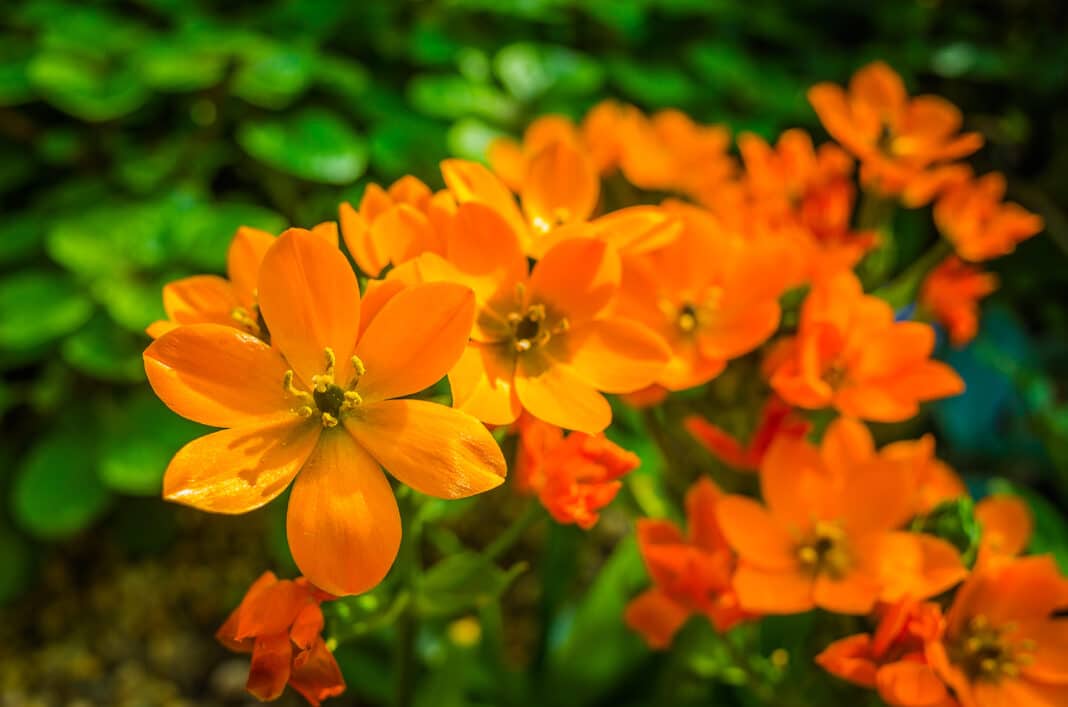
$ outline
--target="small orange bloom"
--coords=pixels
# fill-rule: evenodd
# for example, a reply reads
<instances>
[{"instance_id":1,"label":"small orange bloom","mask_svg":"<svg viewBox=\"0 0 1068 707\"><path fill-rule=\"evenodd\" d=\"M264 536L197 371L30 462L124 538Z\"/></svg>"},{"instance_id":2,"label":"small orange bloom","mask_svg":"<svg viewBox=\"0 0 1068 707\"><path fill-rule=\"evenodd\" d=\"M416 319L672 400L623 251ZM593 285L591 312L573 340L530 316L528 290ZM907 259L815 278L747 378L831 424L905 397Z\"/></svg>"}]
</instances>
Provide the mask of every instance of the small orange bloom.
<instances>
[{"instance_id":1,"label":"small orange bloom","mask_svg":"<svg viewBox=\"0 0 1068 707\"><path fill-rule=\"evenodd\" d=\"M997 279L994 274L982 272L979 268L966 264L957 257L949 256L925 278L919 298L920 304L946 327L951 341L957 346L963 346L974 338L978 330L978 301L997 290Z\"/></svg>"},{"instance_id":2,"label":"small orange bloom","mask_svg":"<svg viewBox=\"0 0 1068 707\"><path fill-rule=\"evenodd\" d=\"M907 598L892 604L882 606L881 617L874 635L858 634L834 642L816 658L816 662L831 674L860 686L877 689L882 699L892 707L954 707L957 703L950 695L945 685L928 663L924 652L926 644L941 634L943 619L940 607L933 603L923 603Z\"/></svg>"},{"instance_id":3,"label":"small orange bloom","mask_svg":"<svg viewBox=\"0 0 1068 707\"><path fill-rule=\"evenodd\" d=\"M910 479L901 462L870 456L855 422L838 420L829 427L819 450L803 439L779 437L766 454L759 472L764 505L742 496L728 496L718 503L717 515L726 540L740 557L733 585L743 608L759 613L789 614L807 611L817 606L837 613L864 614L871 611L877 600L894 601L908 595L921 598L939 593L961 580L966 573L955 547L934 536L898 531L913 514Z\"/></svg>"},{"instance_id":4,"label":"small orange bloom","mask_svg":"<svg viewBox=\"0 0 1068 707\"><path fill-rule=\"evenodd\" d=\"M723 497L720 489L709 479L701 478L690 489L686 496L687 536L671 521L652 519L640 519L637 526L639 549L654 585L629 603L624 618L629 626L640 633L652 648L667 648L674 636L691 615L700 614L706 617L718 631L724 632L751 616L740 609L731 587L731 577L736 559L726 543L717 521L716 504Z\"/></svg>"},{"instance_id":5,"label":"small orange bloom","mask_svg":"<svg viewBox=\"0 0 1068 707\"><path fill-rule=\"evenodd\" d=\"M961 111L941 97L925 95L910 98L899 75L883 62L874 62L856 72L850 82L848 92L833 83L821 83L809 89L808 98L828 133L861 161L861 181L886 195L900 195L918 180L928 180L931 171L950 161L967 156L982 147L983 139L978 133L958 133L962 123ZM922 201L911 198L909 206L922 206Z\"/></svg>"},{"instance_id":6,"label":"small orange bloom","mask_svg":"<svg viewBox=\"0 0 1068 707\"><path fill-rule=\"evenodd\" d=\"M978 502L975 507L975 516L981 526L980 555L1005 556L1012 557L1023 553L1030 541L1034 527L1034 519L1029 507L1021 498L1006 494L996 494L987 497Z\"/></svg>"},{"instance_id":7,"label":"small orange bloom","mask_svg":"<svg viewBox=\"0 0 1068 707\"><path fill-rule=\"evenodd\" d=\"M154 339L182 324L215 323L235 327L262 338L257 301L257 289L259 269L265 252L275 240L275 236L263 230L240 226L228 250L227 261L228 279L213 275L198 275L176 280L163 287L163 303L168 319L156 321L145 331ZM336 247L338 243L338 228L335 222L324 222L310 230Z\"/></svg>"},{"instance_id":8,"label":"small orange bloom","mask_svg":"<svg viewBox=\"0 0 1068 707\"><path fill-rule=\"evenodd\" d=\"M692 414L684 420L684 425L693 437L718 459L739 470L757 471L770 445L781 435L799 438L806 436L811 427L809 423L795 414L793 408L773 393L764 405L759 422L747 445L743 446L739 440L701 416Z\"/></svg>"},{"instance_id":9,"label":"small orange bloom","mask_svg":"<svg viewBox=\"0 0 1068 707\"><path fill-rule=\"evenodd\" d=\"M562 429L523 414L518 421L519 447L515 469L517 486L521 492L537 494L541 503L559 523L577 525L587 531L599 520L599 511L614 499L622 485L621 477L639 466L641 460L637 456L606 439L602 433L594 436L575 431L565 437Z\"/></svg>"},{"instance_id":10,"label":"small orange bloom","mask_svg":"<svg viewBox=\"0 0 1068 707\"><path fill-rule=\"evenodd\" d=\"M180 326L158 338L143 354L149 382L162 401L178 414L206 425L226 428L190 442L175 455L164 476L164 497L206 511L241 514L266 504L292 483L287 524L289 544L298 567L315 584L336 595L363 593L383 579L397 554L401 531L397 503L382 467L415 490L442 498L462 498L500 485L506 472L503 456L485 426L465 413L426 401L405 398L439 381L463 353L474 316L474 295L468 288L446 282L410 287L387 301L363 323L356 276L339 250L322 239L294 230L281 235L264 255L259 277L259 307L272 344L234 328L211 323Z\"/></svg>"},{"instance_id":11,"label":"small orange bloom","mask_svg":"<svg viewBox=\"0 0 1068 707\"><path fill-rule=\"evenodd\" d=\"M1041 217L1028 211L1016 203L1003 201L1006 188L1005 178L1000 173L992 172L976 179L965 181L950 189L935 203L934 218L939 230L953 245L959 256L965 260L976 262L992 259L1013 252L1017 244L1043 231L1044 223Z\"/></svg>"},{"instance_id":12,"label":"small orange bloom","mask_svg":"<svg viewBox=\"0 0 1068 707\"><path fill-rule=\"evenodd\" d=\"M470 342L459 362L449 373L454 405L491 424L511 424L523 409L540 419L558 426L596 435L611 421L611 409L601 392L626 393L648 386L661 371L669 355L663 342L652 331L611 312L620 283L620 260L617 252L602 241L589 238L573 238L556 243L530 271L516 234L494 209L478 203L462 203L450 235L446 260L428 253L390 276L408 281L451 281L466 284L476 292L478 311Z\"/></svg>"},{"instance_id":13,"label":"small orange bloom","mask_svg":"<svg viewBox=\"0 0 1068 707\"><path fill-rule=\"evenodd\" d=\"M1068 618L1063 618L1063 611L1068 608L1068 580L1061 576L1053 559L1049 555L981 563L959 589L947 614L944 636L928 643L926 655L943 680L952 687L962 707L1052 707L1068 704Z\"/></svg>"},{"instance_id":14,"label":"small orange bloom","mask_svg":"<svg viewBox=\"0 0 1068 707\"><path fill-rule=\"evenodd\" d=\"M956 395L964 390L964 382L950 366L930 359L935 343L935 333L929 325L917 322L895 322L893 309L881 299L864 294L859 281L852 273L844 272L815 285L802 306L798 335L780 344L766 362L772 387L786 401L802 408L816 409L832 406L844 414L863 419L887 422L902 421L917 414L920 402Z\"/></svg>"},{"instance_id":15,"label":"small orange bloom","mask_svg":"<svg viewBox=\"0 0 1068 707\"><path fill-rule=\"evenodd\" d=\"M778 328L780 316L779 296L796 280L797 272L786 243L773 239L748 240L720 231L711 216L701 208L677 206L670 207L684 220L685 228L673 243L640 257L629 257L624 260L623 283L617 310L621 316L638 321L657 333L671 347L671 359L656 382L670 390L682 390L708 382L723 371L729 360L747 354L768 339Z\"/></svg>"},{"instance_id":16,"label":"small orange bloom","mask_svg":"<svg viewBox=\"0 0 1068 707\"><path fill-rule=\"evenodd\" d=\"M424 252L443 252L446 221L457 206L448 192L433 193L424 183L412 176L405 176L395 182L386 191L376 184L368 184L357 211L348 201L339 205L339 217L341 232L348 249L360 270L371 277L376 277L388 264L398 265Z\"/></svg>"},{"instance_id":17,"label":"small orange bloom","mask_svg":"<svg viewBox=\"0 0 1068 707\"><path fill-rule=\"evenodd\" d=\"M334 597L314 587L305 577L294 580L280 580L271 572L265 572L250 588L239 606L234 610L215 636L226 647L237 652L251 653L251 665L246 689L260 701L270 701L280 697L288 683L312 705L318 707L322 700L342 694L346 686L339 667L321 635L325 621L319 604Z\"/></svg>"},{"instance_id":18,"label":"small orange bloom","mask_svg":"<svg viewBox=\"0 0 1068 707\"><path fill-rule=\"evenodd\" d=\"M510 138L498 138L491 143L488 150L487 158L493 171L508 188L517 193L522 190L529 165L533 157L546 147L557 142L563 142L581 149L581 139L575 124L566 116L551 114L540 116L530 123L524 132L522 142L518 143Z\"/></svg>"}]
</instances>

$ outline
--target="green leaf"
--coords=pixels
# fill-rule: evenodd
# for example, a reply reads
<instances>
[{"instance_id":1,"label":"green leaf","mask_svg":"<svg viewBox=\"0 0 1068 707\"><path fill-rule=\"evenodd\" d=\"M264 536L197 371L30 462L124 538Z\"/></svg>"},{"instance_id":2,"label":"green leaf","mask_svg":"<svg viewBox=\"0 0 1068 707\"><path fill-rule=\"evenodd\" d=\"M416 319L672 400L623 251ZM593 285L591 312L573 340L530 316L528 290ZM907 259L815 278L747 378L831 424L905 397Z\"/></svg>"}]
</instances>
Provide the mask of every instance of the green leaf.
<instances>
[{"instance_id":1,"label":"green leaf","mask_svg":"<svg viewBox=\"0 0 1068 707\"><path fill-rule=\"evenodd\" d=\"M45 221L43 217L36 213L24 213L16 215L7 216L0 224L0 264L22 261L35 254L40 248L44 239Z\"/></svg>"},{"instance_id":2,"label":"green leaf","mask_svg":"<svg viewBox=\"0 0 1068 707\"><path fill-rule=\"evenodd\" d=\"M29 453L16 473L11 500L13 517L21 527L35 536L46 539L57 539L67 537L87 527L105 510L109 500L108 492L98 479L93 467L93 456L84 435L53 433L42 441Z\"/></svg>"},{"instance_id":3,"label":"green leaf","mask_svg":"<svg viewBox=\"0 0 1068 707\"><path fill-rule=\"evenodd\" d=\"M0 283L0 349L25 350L47 343L75 330L87 321L92 311L92 304L88 297L63 275L49 271L35 270L19 272L9 276Z\"/></svg>"},{"instance_id":4,"label":"green leaf","mask_svg":"<svg viewBox=\"0 0 1068 707\"><path fill-rule=\"evenodd\" d=\"M48 234L47 243L49 254L58 262L77 274L93 279L109 277L134 269L158 267L169 261L180 251L181 245L167 227L172 215L164 203L145 203L124 205L118 204L102 206L56 223Z\"/></svg>"},{"instance_id":5,"label":"green leaf","mask_svg":"<svg viewBox=\"0 0 1068 707\"><path fill-rule=\"evenodd\" d=\"M310 108L286 119L242 124L238 132L238 141L248 154L256 159L281 171L310 181L344 186L353 182L366 170L368 152L365 140L337 115L324 109Z\"/></svg>"},{"instance_id":6,"label":"green leaf","mask_svg":"<svg viewBox=\"0 0 1068 707\"><path fill-rule=\"evenodd\" d=\"M223 79L228 58L225 53L213 50L188 37L148 43L142 46L133 63L138 69L142 80L149 86L158 90L183 92L199 90L216 85Z\"/></svg>"},{"instance_id":7,"label":"green leaf","mask_svg":"<svg viewBox=\"0 0 1068 707\"><path fill-rule=\"evenodd\" d=\"M627 57L610 60L607 65L612 78L625 94L654 108L665 108L689 104L697 97L699 90L694 81L673 66L653 64L635 58Z\"/></svg>"},{"instance_id":8,"label":"green leaf","mask_svg":"<svg viewBox=\"0 0 1068 707\"><path fill-rule=\"evenodd\" d=\"M101 442L98 465L98 472L103 483L112 490L132 495L157 496L161 493L163 474L174 455L183 445L208 429L177 416L151 394L146 393L129 400L124 400L118 407L108 410L103 419L105 432Z\"/></svg>"},{"instance_id":9,"label":"green leaf","mask_svg":"<svg viewBox=\"0 0 1068 707\"><path fill-rule=\"evenodd\" d=\"M72 367L89 376L118 383L129 383L141 381L145 377L141 355L145 345L145 338L119 329L108 317L98 313L89 323L64 341L61 348L63 359Z\"/></svg>"},{"instance_id":10,"label":"green leaf","mask_svg":"<svg viewBox=\"0 0 1068 707\"><path fill-rule=\"evenodd\" d=\"M152 278L147 280L131 275L122 275L114 277L102 278L93 283L91 288L93 296L105 309L112 319L131 332L142 333L148 325L157 320L165 318L161 295L162 287L169 278Z\"/></svg>"},{"instance_id":11,"label":"green leaf","mask_svg":"<svg viewBox=\"0 0 1068 707\"><path fill-rule=\"evenodd\" d=\"M501 82L512 95L521 100L528 101L553 91L582 95L596 92L603 83L604 73L599 64L587 56L568 48L522 42L509 45L500 50L494 58L494 69Z\"/></svg>"},{"instance_id":12,"label":"green leaf","mask_svg":"<svg viewBox=\"0 0 1068 707\"><path fill-rule=\"evenodd\" d=\"M257 38L241 47L244 60L234 77L232 88L233 93L251 104L268 109L281 109L291 104L308 86L311 81L314 64L308 53L295 50L284 44L276 44Z\"/></svg>"},{"instance_id":13,"label":"green leaf","mask_svg":"<svg viewBox=\"0 0 1068 707\"><path fill-rule=\"evenodd\" d=\"M0 49L0 106L15 106L33 99L34 91L28 75L28 68L32 50L32 45L14 40L9 34L5 34L3 45Z\"/></svg>"},{"instance_id":14,"label":"green leaf","mask_svg":"<svg viewBox=\"0 0 1068 707\"><path fill-rule=\"evenodd\" d=\"M28 75L35 88L51 103L60 109L83 120L94 122L112 120L127 115L142 106L150 94L130 66L77 53L52 51L36 55L27 68Z\"/></svg>"},{"instance_id":15,"label":"green leaf","mask_svg":"<svg viewBox=\"0 0 1068 707\"><path fill-rule=\"evenodd\" d=\"M316 84L329 91L353 102L353 107L358 107L358 103L366 92L370 82L368 71L359 63L343 57L327 55L320 55L315 58L314 73Z\"/></svg>"},{"instance_id":16,"label":"green leaf","mask_svg":"<svg viewBox=\"0 0 1068 707\"><path fill-rule=\"evenodd\" d=\"M491 143L496 139L507 136L505 132L498 130L475 118L464 118L453 124L448 131L446 140L451 154L464 159L476 161L484 161Z\"/></svg>"},{"instance_id":17,"label":"green leaf","mask_svg":"<svg viewBox=\"0 0 1068 707\"><path fill-rule=\"evenodd\" d=\"M464 552L446 558L427 570L420 579L416 599L416 606L424 615L448 615L467 609L483 606L497 599L508 587L515 578L527 568L520 563L506 571L500 569L494 563L478 553Z\"/></svg>"},{"instance_id":18,"label":"green leaf","mask_svg":"<svg viewBox=\"0 0 1068 707\"><path fill-rule=\"evenodd\" d=\"M33 556L27 543L17 535L5 528L0 527L0 605L12 600L24 591L30 583L32 572Z\"/></svg>"},{"instance_id":19,"label":"green leaf","mask_svg":"<svg viewBox=\"0 0 1068 707\"><path fill-rule=\"evenodd\" d=\"M236 202L220 202L207 204L197 204L182 212L180 218L175 218L172 224L176 234L175 239L184 245L186 251L184 259L195 266L221 272L225 264L226 252L239 226L247 226L275 233L281 232L287 225L285 219L271 210L251 204Z\"/></svg>"},{"instance_id":20,"label":"green leaf","mask_svg":"<svg viewBox=\"0 0 1068 707\"><path fill-rule=\"evenodd\" d=\"M420 112L431 116L454 119L470 116L475 116L500 124L514 123L519 118L519 105L511 98L494 87L453 75L425 75L416 77L408 84L407 93L409 102Z\"/></svg>"}]
</instances>

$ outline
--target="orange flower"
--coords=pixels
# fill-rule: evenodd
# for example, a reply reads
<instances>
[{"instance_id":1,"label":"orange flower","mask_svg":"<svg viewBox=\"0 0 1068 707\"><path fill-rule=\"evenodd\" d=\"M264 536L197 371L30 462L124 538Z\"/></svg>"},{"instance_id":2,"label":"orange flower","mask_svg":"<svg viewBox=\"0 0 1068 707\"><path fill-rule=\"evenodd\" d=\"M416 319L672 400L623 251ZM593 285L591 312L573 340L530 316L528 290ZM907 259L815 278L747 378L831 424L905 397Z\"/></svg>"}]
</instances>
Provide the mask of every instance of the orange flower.
<instances>
[{"instance_id":1,"label":"orange flower","mask_svg":"<svg viewBox=\"0 0 1068 707\"><path fill-rule=\"evenodd\" d=\"M375 184L368 184L357 211L348 201L339 205L339 218L342 236L358 267L370 277L376 277L390 263L398 265L426 251L443 252L445 223L449 215L455 211L456 204L448 192L432 193L428 187L415 177L405 175L386 190Z\"/></svg>"},{"instance_id":2,"label":"orange flower","mask_svg":"<svg viewBox=\"0 0 1068 707\"><path fill-rule=\"evenodd\" d=\"M671 359L656 382L673 391L701 385L721 374L729 360L747 354L769 338L778 328L780 316L779 297L795 280L797 272L785 243L771 239L747 240L719 231L710 215L700 208L678 206L670 207L684 220L685 228L673 243L641 257L629 257L624 262L622 293L617 308L620 315L642 323L661 336L671 348Z\"/></svg>"},{"instance_id":3,"label":"orange flower","mask_svg":"<svg viewBox=\"0 0 1068 707\"><path fill-rule=\"evenodd\" d=\"M154 339L182 324L215 323L235 327L262 338L257 301L257 287L259 268L265 252L275 240L275 236L265 231L241 225L237 231L228 250L227 259L227 279L213 275L198 275L176 280L163 287L163 303L168 319L156 321L145 331ZM335 222L324 222L310 230L336 247L338 242L338 228Z\"/></svg>"},{"instance_id":4,"label":"orange flower","mask_svg":"<svg viewBox=\"0 0 1068 707\"><path fill-rule=\"evenodd\" d=\"M894 601L909 594L920 599L943 591L962 579L965 571L955 547L933 536L897 531L914 514L909 479L900 462L867 455L867 449L856 454L856 447L863 447L864 439L854 422L838 420L829 427L819 450L803 439L779 437L765 456L759 472L764 505L742 496L728 496L718 504L717 513L724 537L741 558L733 582L742 608L759 613L789 614L807 611L817 606L837 613L864 614L870 612L877 600Z\"/></svg>"},{"instance_id":5,"label":"orange flower","mask_svg":"<svg viewBox=\"0 0 1068 707\"><path fill-rule=\"evenodd\" d=\"M302 695L311 705L318 707L322 700L342 694L346 687L338 665L321 635L325 621L319 604L334 597L319 590L302 577L295 580L280 580L271 572L265 572L250 588L239 606L234 610L215 636L223 645L234 651L252 654L247 690L260 701L274 700L281 696L287 683Z\"/></svg>"},{"instance_id":6,"label":"orange flower","mask_svg":"<svg viewBox=\"0 0 1068 707\"><path fill-rule=\"evenodd\" d=\"M684 425L693 437L718 459L739 470L757 471L768 448L781 435L799 438L806 436L811 426L807 421L794 414L794 409L773 393L762 408L760 420L747 445L743 447L739 441L721 428L699 415L690 415L684 421Z\"/></svg>"},{"instance_id":7,"label":"orange flower","mask_svg":"<svg viewBox=\"0 0 1068 707\"><path fill-rule=\"evenodd\" d=\"M445 282L410 288L384 303L368 324L362 321L357 279L341 252L320 238L288 230L267 250L260 270L259 305L272 345L234 328L211 323L181 326L161 336L143 353L148 380L159 397L176 413L205 425L227 428L192 441L178 452L165 472L164 497L214 513L244 513L268 503L293 482L288 511L288 539L297 565L312 582L334 594L356 594L371 588L383 578L396 556L401 532L397 503L381 467L417 491L444 498L459 498L500 485L506 471L503 456L487 429L473 417L441 405L405 398L437 382L463 353L474 314L474 296L467 288Z\"/></svg>"},{"instance_id":8,"label":"orange flower","mask_svg":"<svg viewBox=\"0 0 1068 707\"><path fill-rule=\"evenodd\" d=\"M831 674L860 686L878 689L881 698L892 707L952 707L956 705L945 685L925 659L925 645L939 636L943 622L942 612L937 604L921 602L908 598L883 607L875 635L857 634L834 642L816 658L816 662Z\"/></svg>"},{"instance_id":9,"label":"orange flower","mask_svg":"<svg viewBox=\"0 0 1068 707\"><path fill-rule=\"evenodd\" d=\"M929 325L916 322L895 322L893 310L885 301L863 293L859 280L851 273L844 272L815 285L802 306L800 326L797 336L782 343L766 361L772 387L786 401L803 408L816 409L832 406L847 415L869 420L888 422L905 420L917 414L919 402L960 394L964 388L963 381L949 365L929 359L935 345L935 334Z\"/></svg>"},{"instance_id":10,"label":"orange flower","mask_svg":"<svg viewBox=\"0 0 1068 707\"><path fill-rule=\"evenodd\" d=\"M900 76L883 62L874 62L856 72L850 82L848 92L832 83L820 83L808 90L808 98L828 133L862 162L861 181L886 195L900 195L916 182L929 180L931 171L947 162L967 156L982 147L983 139L977 132L959 134L962 118L958 109L941 97L925 95L910 98ZM909 206L921 206L924 202L921 197L909 199Z\"/></svg>"},{"instance_id":11,"label":"orange flower","mask_svg":"<svg viewBox=\"0 0 1068 707\"><path fill-rule=\"evenodd\" d=\"M952 687L963 707L1051 707L1068 704L1068 618L1063 618L1063 610L1068 608L1068 582L1059 573L1055 562L1048 556L982 563L958 590L947 615L945 633L940 639L927 643L927 657L944 681Z\"/></svg>"},{"instance_id":12,"label":"orange flower","mask_svg":"<svg viewBox=\"0 0 1068 707\"><path fill-rule=\"evenodd\" d=\"M620 399L628 405L636 409L643 409L656 406L663 402L667 398L669 391L665 388L657 384L653 384L646 387L630 393L620 395Z\"/></svg>"},{"instance_id":13,"label":"orange flower","mask_svg":"<svg viewBox=\"0 0 1068 707\"><path fill-rule=\"evenodd\" d=\"M935 457L935 441L932 435L928 434L917 440L904 440L891 443L882 448L879 453L883 458L903 462L909 474L915 512L920 515L928 513L941 503L968 496L967 489L957 473L947 464Z\"/></svg>"},{"instance_id":14,"label":"orange flower","mask_svg":"<svg viewBox=\"0 0 1068 707\"><path fill-rule=\"evenodd\" d=\"M735 563L735 557L726 543L717 521L716 504L723 497L720 489L709 479L701 478L690 489L686 497L687 532L686 536L673 522L656 519L640 519L637 526L639 549L654 585L629 603L624 617L627 624L642 635L652 648L665 648L691 615L700 614L706 617L718 631L725 632L750 615L740 609L731 587L731 576Z\"/></svg>"},{"instance_id":15,"label":"orange flower","mask_svg":"<svg viewBox=\"0 0 1068 707\"><path fill-rule=\"evenodd\" d=\"M639 466L640 460L637 456L606 439L603 434L592 435L576 432L564 436L563 430L524 414L518 421L519 447L515 469L517 485L520 491L537 494L541 503L559 523L577 525L587 531L599 520L598 512L614 499L622 485L618 479Z\"/></svg>"},{"instance_id":16,"label":"orange flower","mask_svg":"<svg viewBox=\"0 0 1068 707\"><path fill-rule=\"evenodd\" d=\"M993 172L976 179L965 181L950 189L935 203L934 218L939 230L952 244L962 259L975 262L987 260L1013 252L1017 244L1041 232L1044 227L1043 219L1015 203L1003 201L1006 185L1003 175Z\"/></svg>"},{"instance_id":17,"label":"orange flower","mask_svg":"<svg viewBox=\"0 0 1068 707\"><path fill-rule=\"evenodd\" d=\"M1034 527L1034 520L1028 504L1018 497L1006 494L997 494L987 497L978 502L975 507L975 516L981 526L980 557L993 556L1015 556L1021 554L1029 544Z\"/></svg>"},{"instance_id":18,"label":"orange flower","mask_svg":"<svg viewBox=\"0 0 1068 707\"><path fill-rule=\"evenodd\" d=\"M602 431L611 420L611 409L601 392L626 393L648 386L662 370L668 355L664 343L648 329L612 313L620 280L620 256L602 241L589 238L573 238L555 244L530 271L515 233L495 210L477 203L462 204L450 234L446 260L429 253L390 275L410 282L443 280L464 283L475 291L479 309L470 342L459 362L449 373L454 405L491 424L511 424L523 409L551 424L592 434Z\"/></svg>"},{"instance_id":19,"label":"orange flower","mask_svg":"<svg viewBox=\"0 0 1068 707\"><path fill-rule=\"evenodd\" d=\"M540 116L530 123L524 132L521 144L510 138L498 138L491 143L488 150L487 158L493 171L508 188L515 192L520 192L523 187L529 165L533 157L546 147L557 142L563 142L581 149L581 141L576 127L570 119L561 115L551 114Z\"/></svg>"},{"instance_id":20,"label":"orange flower","mask_svg":"<svg viewBox=\"0 0 1068 707\"><path fill-rule=\"evenodd\" d=\"M962 346L974 338L978 330L978 301L997 290L997 279L994 274L982 272L979 268L966 264L957 257L949 256L925 278L920 295L920 304L946 327L951 341L957 346Z\"/></svg>"}]
</instances>

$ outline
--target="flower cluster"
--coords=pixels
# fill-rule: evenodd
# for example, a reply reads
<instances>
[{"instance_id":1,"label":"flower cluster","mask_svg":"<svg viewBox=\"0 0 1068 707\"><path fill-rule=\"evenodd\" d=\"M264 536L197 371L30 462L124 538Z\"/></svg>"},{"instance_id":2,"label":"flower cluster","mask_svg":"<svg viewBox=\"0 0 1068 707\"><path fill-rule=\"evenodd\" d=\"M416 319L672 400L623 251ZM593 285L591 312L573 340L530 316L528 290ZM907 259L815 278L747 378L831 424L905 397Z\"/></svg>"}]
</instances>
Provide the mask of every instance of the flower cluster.
<instances>
[{"instance_id":1,"label":"flower cluster","mask_svg":"<svg viewBox=\"0 0 1068 707\"><path fill-rule=\"evenodd\" d=\"M671 420L731 467L757 474L760 498L725 492L704 476L686 494L686 531L667 518L642 518L637 523L638 546L654 584L627 607L625 620L661 649L691 616L706 617L719 632L766 615L812 610L879 618L875 634L850 637L827 648L818 662L836 675L877 689L890 704L977 707L1068 699L1064 620L1051 617L1068 605L1068 586L1045 557L1017 559L1029 536L1027 509L1009 497L984 501L976 511L984 530L974 570L957 546L919 521L967 493L957 474L935 457L932 437L877 447L864 421L901 422L917 416L923 403L962 393L965 383L951 367L934 359L937 322L958 345L978 331L977 301L997 286L975 263L1007 253L1043 228L1040 218L1002 199L1006 185L998 174L975 178L961 159L981 148L981 135L961 132L960 112L940 97L910 97L896 73L878 62L857 72L847 88L821 83L808 96L833 142L817 146L803 130L787 130L772 144L753 134L739 135L735 158L729 133L669 110L647 116L632 106L603 102L577 124L559 115L537 119L520 141L498 140L484 164L452 159L441 164L441 191L408 175L386 188L369 184L358 204L341 203L337 222L273 235L241 228L229 248L228 279L207 275L178 280L163 290L168 320L153 324L144 358L151 387L177 414L221 429L179 450L165 475L165 497L207 511L239 514L266 504L289 488L287 534L304 581L260 580L219 636L254 653L250 689L264 700L276 696L287 680L314 702L343 686L321 638L323 598L366 592L383 580L398 554L402 524L389 475L422 494L453 500L489 491L504 481L507 465L497 440L516 434L516 490L536 497L556 521L590 529L642 460L603 436L614 416L608 395L644 407L701 387L734 368L759 378L759 399L747 400L757 431L743 441L692 409ZM931 204L942 241L892 282L880 258L891 242L894 205L915 208Z\"/></svg>"}]
</instances>

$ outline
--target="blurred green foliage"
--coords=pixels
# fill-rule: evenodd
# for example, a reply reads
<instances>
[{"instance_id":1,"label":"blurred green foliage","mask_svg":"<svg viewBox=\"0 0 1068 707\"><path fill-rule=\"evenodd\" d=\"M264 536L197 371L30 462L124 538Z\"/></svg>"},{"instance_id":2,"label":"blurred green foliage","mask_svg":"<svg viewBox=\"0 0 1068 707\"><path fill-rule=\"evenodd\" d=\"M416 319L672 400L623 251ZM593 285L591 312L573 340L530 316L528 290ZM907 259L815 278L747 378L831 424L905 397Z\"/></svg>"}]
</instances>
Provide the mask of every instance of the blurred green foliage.
<instances>
[{"instance_id":1,"label":"blurred green foliage","mask_svg":"<svg viewBox=\"0 0 1068 707\"><path fill-rule=\"evenodd\" d=\"M938 93L962 106L967 124L988 137L977 165L1009 174L1011 196L1045 216L1049 232L996 265L1004 284L976 345L948 356L968 380L969 394L937 408L941 453L967 475L998 473L1032 501L1040 520L1036 544L1065 558L1068 536L1062 518L1068 495L1068 406L1062 388L1068 366L1068 216L1067 7L1056 0L993 0L979 5L951 0L869 3L696 0L400 0L388 2L290 0L214 3L203 0L27 0L6 3L0 18L0 411L0 603L31 586L37 559L55 542L104 525L134 537L152 524L129 496L156 497L167 459L199 429L165 410L147 390L140 361L145 326L161 315L161 284L186 274L221 271L229 238L240 223L270 230L335 218L338 201L357 198L368 181L388 182L409 172L437 186L437 163L448 154L480 159L489 141L548 111L579 117L600 98L615 97L650 110L676 106L698 119L772 136L790 125L819 129L804 99L804 89L819 80L844 81L857 66L876 57L892 63L916 90ZM459 648L432 635L420 636L422 661L436 670L417 695L419 704L467 704L469 685L492 703L503 695L569 696L572 704L747 703L731 685L796 678L759 660L740 666L731 641L757 648L815 645L809 626L770 621L761 637L746 631L697 658L652 658L661 678L639 681L635 666L650 659L618 619L623 604L644 579L633 543L619 544L588 591L576 590L577 560L562 556L575 540L557 528L541 569L549 593L539 611L556 618L537 641L534 673L487 675L481 665L499 666L505 652L499 596L521 571L491 568L480 555L454 555L426 573L414 602L426 604L474 582L484 587L486 603L453 609L476 612L483 628L482 649ZM647 462L629 481L629 499L648 512L663 513L655 446L625 421L612 433ZM345 645L338 651L356 695L378 698L383 668L372 652ZM900 222L901 251L907 252L928 220L908 213ZM342 608L366 613L370 622L392 606L374 606L374 595ZM690 630L686 645L706 646L710 637Z\"/></svg>"}]
</instances>

